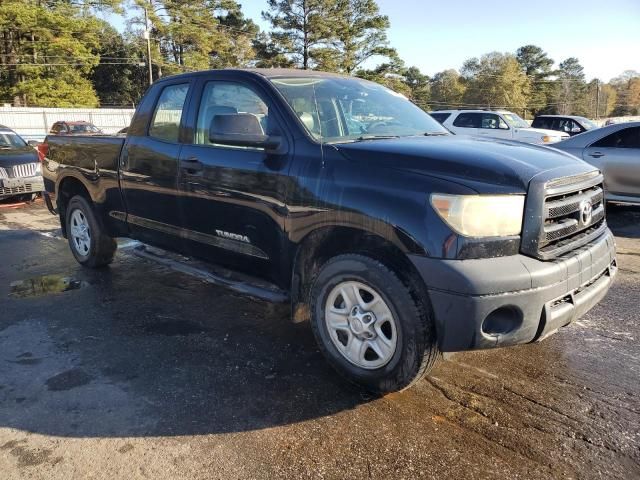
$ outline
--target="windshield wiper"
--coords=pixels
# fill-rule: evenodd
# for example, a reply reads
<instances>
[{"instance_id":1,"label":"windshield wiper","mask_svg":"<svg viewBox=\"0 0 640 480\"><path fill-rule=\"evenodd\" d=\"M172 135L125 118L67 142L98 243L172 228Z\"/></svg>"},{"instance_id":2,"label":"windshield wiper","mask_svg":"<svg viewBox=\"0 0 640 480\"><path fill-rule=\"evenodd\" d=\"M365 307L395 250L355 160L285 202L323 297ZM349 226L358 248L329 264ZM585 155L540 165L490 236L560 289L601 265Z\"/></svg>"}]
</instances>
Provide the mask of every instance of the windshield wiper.
<instances>
[{"instance_id":1,"label":"windshield wiper","mask_svg":"<svg viewBox=\"0 0 640 480\"><path fill-rule=\"evenodd\" d=\"M376 135L370 134L372 135L363 135L359 137L356 138L356 140L361 141L365 140L384 139L389 139L400 138L400 136L398 135Z\"/></svg>"},{"instance_id":2,"label":"windshield wiper","mask_svg":"<svg viewBox=\"0 0 640 480\"><path fill-rule=\"evenodd\" d=\"M426 132L422 135L427 136L447 136L451 134L447 132L446 132Z\"/></svg>"}]
</instances>

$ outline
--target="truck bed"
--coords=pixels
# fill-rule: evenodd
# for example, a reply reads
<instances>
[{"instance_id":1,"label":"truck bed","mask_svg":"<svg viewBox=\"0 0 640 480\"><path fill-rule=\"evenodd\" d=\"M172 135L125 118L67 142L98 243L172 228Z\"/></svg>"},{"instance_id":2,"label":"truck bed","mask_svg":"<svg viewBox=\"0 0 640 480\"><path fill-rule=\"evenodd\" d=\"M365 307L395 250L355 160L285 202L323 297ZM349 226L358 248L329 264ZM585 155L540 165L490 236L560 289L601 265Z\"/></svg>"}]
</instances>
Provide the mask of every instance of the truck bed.
<instances>
[{"instance_id":1,"label":"truck bed","mask_svg":"<svg viewBox=\"0 0 640 480\"><path fill-rule=\"evenodd\" d=\"M62 165L75 167L83 170L104 171L117 171L120 152L124 144L125 138L116 136L98 135L73 136L55 135L50 135L45 139L48 147L47 157Z\"/></svg>"}]
</instances>

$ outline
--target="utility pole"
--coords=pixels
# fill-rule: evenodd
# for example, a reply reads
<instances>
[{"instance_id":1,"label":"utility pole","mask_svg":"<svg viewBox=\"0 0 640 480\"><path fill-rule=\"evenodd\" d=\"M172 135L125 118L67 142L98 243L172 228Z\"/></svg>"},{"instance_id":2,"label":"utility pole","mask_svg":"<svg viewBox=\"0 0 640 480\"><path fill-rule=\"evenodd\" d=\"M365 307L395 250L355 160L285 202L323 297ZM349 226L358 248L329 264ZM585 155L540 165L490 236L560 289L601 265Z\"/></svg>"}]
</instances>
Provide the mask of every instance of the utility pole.
<instances>
[{"instance_id":1,"label":"utility pole","mask_svg":"<svg viewBox=\"0 0 640 480\"><path fill-rule=\"evenodd\" d=\"M596 120L599 119L599 114L600 96L600 84L599 79L596 79Z\"/></svg>"},{"instance_id":2,"label":"utility pole","mask_svg":"<svg viewBox=\"0 0 640 480\"><path fill-rule=\"evenodd\" d=\"M150 36L147 7L144 8L145 20L145 28L143 36L146 40L147 46L147 58L149 81L150 86L153 82L152 64L151 57L151 49Z\"/></svg>"}]
</instances>

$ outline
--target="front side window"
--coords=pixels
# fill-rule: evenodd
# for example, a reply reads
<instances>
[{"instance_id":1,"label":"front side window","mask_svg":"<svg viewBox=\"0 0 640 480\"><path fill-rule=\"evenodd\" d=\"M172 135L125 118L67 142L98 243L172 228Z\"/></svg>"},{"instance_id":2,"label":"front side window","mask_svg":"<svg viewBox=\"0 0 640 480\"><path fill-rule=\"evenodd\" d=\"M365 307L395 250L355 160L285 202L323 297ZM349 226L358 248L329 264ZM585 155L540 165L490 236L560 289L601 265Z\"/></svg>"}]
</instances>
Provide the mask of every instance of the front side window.
<instances>
[{"instance_id":1,"label":"front side window","mask_svg":"<svg viewBox=\"0 0 640 480\"><path fill-rule=\"evenodd\" d=\"M632 127L630 128L622 129L605 137L591 145L592 147L603 148L635 148L640 149L640 127Z\"/></svg>"},{"instance_id":2,"label":"front side window","mask_svg":"<svg viewBox=\"0 0 640 480\"><path fill-rule=\"evenodd\" d=\"M484 113L486 114L482 114L482 123L481 128L486 129L499 129L508 130L509 128L503 119L499 115L488 113Z\"/></svg>"},{"instance_id":3,"label":"front side window","mask_svg":"<svg viewBox=\"0 0 640 480\"><path fill-rule=\"evenodd\" d=\"M211 81L206 84L203 90L198 115L195 143L202 145L211 145L215 143L210 140L211 132L231 129L228 133L255 135L264 135L270 133L268 124L269 116L267 103L256 93L245 85L229 82Z\"/></svg>"},{"instance_id":4,"label":"front side window","mask_svg":"<svg viewBox=\"0 0 640 480\"><path fill-rule=\"evenodd\" d=\"M457 127L466 128L481 128L482 124L482 114L478 113L462 113L454 120L453 125Z\"/></svg>"},{"instance_id":5,"label":"front side window","mask_svg":"<svg viewBox=\"0 0 640 480\"><path fill-rule=\"evenodd\" d=\"M179 129L185 102L189 86L188 84L180 84L178 85L171 85L164 88L158 100L154 114L149 129L149 136L161 140L174 143L177 143L179 139Z\"/></svg>"},{"instance_id":6,"label":"front side window","mask_svg":"<svg viewBox=\"0 0 640 480\"><path fill-rule=\"evenodd\" d=\"M429 115L404 97L376 83L354 78L342 78L295 77L291 78L275 78L271 80L274 85L281 93L307 131L316 139L330 143L335 142L356 141L374 138L401 137L430 134L447 135L448 131Z\"/></svg>"}]
</instances>

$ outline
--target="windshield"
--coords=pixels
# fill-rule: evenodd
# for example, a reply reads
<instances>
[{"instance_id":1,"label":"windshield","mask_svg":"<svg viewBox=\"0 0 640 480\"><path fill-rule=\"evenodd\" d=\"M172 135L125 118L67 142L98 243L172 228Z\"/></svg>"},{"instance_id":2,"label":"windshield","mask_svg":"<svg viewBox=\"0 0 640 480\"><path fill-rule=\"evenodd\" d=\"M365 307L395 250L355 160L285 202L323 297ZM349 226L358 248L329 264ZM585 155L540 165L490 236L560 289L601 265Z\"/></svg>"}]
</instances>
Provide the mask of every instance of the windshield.
<instances>
[{"instance_id":1,"label":"windshield","mask_svg":"<svg viewBox=\"0 0 640 480\"><path fill-rule=\"evenodd\" d=\"M27 146L26 142L14 132L10 131L0 131L0 148L6 149L11 148L22 148Z\"/></svg>"},{"instance_id":2,"label":"windshield","mask_svg":"<svg viewBox=\"0 0 640 480\"><path fill-rule=\"evenodd\" d=\"M70 127L69 128L72 133L99 133L100 131L98 128L90 124L72 124L68 126Z\"/></svg>"},{"instance_id":3,"label":"windshield","mask_svg":"<svg viewBox=\"0 0 640 480\"><path fill-rule=\"evenodd\" d=\"M530 128L530 125L523 119L516 114L512 113L502 113L503 116L509 125L513 128Z\"/></svg>"},{"instance_id":4,"label":"windshield","mask_svg":"<svg viewBox=\"0 0 640 480\"><path fill-rule=\"evenodd\" d=\"M593 129L598 128L597 125L590 120L586 118L582 117L578 117L578 119L582 125L585 129L585 130L589 130Z\"/></svg>"},{"instance_id":5,"label":"windshield","mask_svg":"<svg viewBox=\"0 0 640 480\"><path fill-rule=\"evenodd\" d=\"M366 139L423 135L447 135L448 131L429 115L402 96L376 83L353 78L332 78L297 77L293 78L276 78L271 81L285 98L300 120L313 137L324 142L331 143L362 140Z\"/></svg>"}]
</instances>

